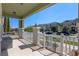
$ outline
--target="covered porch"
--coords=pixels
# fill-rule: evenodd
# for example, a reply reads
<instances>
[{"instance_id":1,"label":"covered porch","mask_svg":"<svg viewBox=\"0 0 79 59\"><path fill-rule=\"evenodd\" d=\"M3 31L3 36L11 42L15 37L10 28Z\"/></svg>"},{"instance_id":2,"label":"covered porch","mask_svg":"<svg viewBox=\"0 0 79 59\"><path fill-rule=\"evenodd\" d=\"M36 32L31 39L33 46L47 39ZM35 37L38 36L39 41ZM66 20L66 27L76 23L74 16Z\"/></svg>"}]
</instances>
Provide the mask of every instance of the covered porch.
<instances>
[{"instance_id":1,"label":"covered porch","mask_svg":"<svg viewBox=\"0 0 79 59\"><path fill-rule=\"evenodd\" d=\"M25 17L31 16L31 15L40 11L50 6L54 5L54 3L51 4L47 3L25 3L27 4L23 3L12 3L14 4L8 3L2 3L4 4L0 4L0 17L1 15L0 20L0 41L1 39L0 43L0 47L1 51L0 50L0 55L5 56L61 56L65 55L63 56L68 56L72 54L74 57L74 53L71 53L73 49L74 50L79 50L79 45L75 46L74 47L74 42L73 45L66 44L65 42L66 40L66 42L72 40L70 41L75 41L75 39L77 39L77 43L79 43L79 36L74 37L64 36L62 33L60 36L54 35L56 34L48 35L44 33L40 33L37 27L33 27L33 32L26 32L24 31L24 27L23 22ZM12 17L20 19L18 20L19 22L19 26L17 34L13 34L9 32L9 17ZM55 40L57 37L59 40L60 41ZM79 25L78 27L79 23L78 25L77 23L78 30L79 29ZM2 17L3 16L5 17Z\"/></svg>"},{"instance_id":2,"label":"covered porch","mask_svg":"<svg viewBox=\"0 0 79 59\"><path fill-rule=\"evenodd\" d=\"M13 38L10 36L6 38L7 40L6 42L5 38L3 38L5 41L6 46L5 44L6 48L2 50L1 55L4 56L60 56L58 54L49 50L45 49L42 49L44 48L37 45L33 45L32 42L28 41L29 39L28 38L24 39L19 39ZM15 36L16 36L16 35L15 34ZM3 46L3 48L4 48L4 47Z\"/></svg>"},{"instance_id":3,"label":"covered porch","mask_svg":"<svg viewBox=\"0 0 79 59\"><path fill-rule=\"evenodd\" d=\"M25 55L25 56L29 55L33 56L31 55L43 56L44 56L44 55L35 50L35 52L32 51L34 50L30 48L34 46L35 48L33 49L39 49L40 47L35 45L37 45L37 38L36 34L37 34L36 28L34 28L35 31L33 33L33 39L32 37L33 41L32 39L33 42L30 42L26 40L25 39L26 39L30 40L26 37L24 40L24 38L23 33L24 35L23 21L25 17L31 16L31 15L40 11L50 6L54 5L55 4L43 3L25 3L27 4L23 3L12 3L14 4L8 3L2 3L4 4L0 4L0 17L1 15L0 20L0 26L1 24L0 31L0 41L1 39L0 43L1 47L0 45L0 55L4 56L8 56L13 55L11 56L15 55L15 56L19 55L17 56L21 55ZM17 34L13 35L14 34L10 34L12 33L8 31L10 31L10 27L9 18L12 17L19 19L18 22L19 20L19 26L18 30L19 30ZM19 46L21 46L22 44L23 48L25 45L25 49L22 50ZM48 50L49 54L52 52ZM27 36L28 34L25 35ZM23 51L24 50L26 51ZM19 52L21 53L18 53Z\"/></svg>"}]
</instances>

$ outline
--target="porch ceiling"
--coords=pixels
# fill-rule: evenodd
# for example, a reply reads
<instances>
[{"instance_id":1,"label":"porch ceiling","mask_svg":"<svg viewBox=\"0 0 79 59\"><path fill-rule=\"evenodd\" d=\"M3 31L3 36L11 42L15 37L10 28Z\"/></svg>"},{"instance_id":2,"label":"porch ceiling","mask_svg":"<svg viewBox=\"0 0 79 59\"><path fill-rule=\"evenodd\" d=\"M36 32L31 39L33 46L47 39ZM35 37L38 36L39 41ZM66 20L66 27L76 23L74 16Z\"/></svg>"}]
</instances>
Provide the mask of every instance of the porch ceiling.
<instances>
[{"instance_id":1,"label":"porch ceiling","mask_svg":"<svg viewBox=\"0 0 79 59\"><path fill-rule=\"evenodd\" d=\"M2 6L2 12L3 16L8 16L18 18L24 18L33 14L40 11L41 10L42 10L54 4L55 3L3 3Z\"/></svg>"}]
</instances>

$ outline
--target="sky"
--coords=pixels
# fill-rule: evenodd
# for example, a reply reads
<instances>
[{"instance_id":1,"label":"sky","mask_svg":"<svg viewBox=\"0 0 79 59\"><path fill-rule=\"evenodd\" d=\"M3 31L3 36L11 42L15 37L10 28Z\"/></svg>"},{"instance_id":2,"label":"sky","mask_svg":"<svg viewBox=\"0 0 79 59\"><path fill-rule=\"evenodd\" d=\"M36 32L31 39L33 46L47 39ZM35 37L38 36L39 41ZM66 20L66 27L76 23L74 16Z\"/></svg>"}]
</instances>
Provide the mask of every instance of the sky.
<instances>
[{"instance_id":1,"label":"sky","mask_svg":"<svg viewBox=\"0 0 79 59\"><path fill-rule=\"evenodd\" d=\"M54 5L53 5L43 10L28 17L24 19L24 27L25 27L36 24L44 24L54 22L59 22L60 23L66 20L72 20L76 18L78 18L78 4L74 3L68 3L70 4L66 3L59 3ZM10 18L10 23L11 21L10 26L13 27L18 27L18 20L17 20L14 18Z\"/></svg>"}]
</instances>

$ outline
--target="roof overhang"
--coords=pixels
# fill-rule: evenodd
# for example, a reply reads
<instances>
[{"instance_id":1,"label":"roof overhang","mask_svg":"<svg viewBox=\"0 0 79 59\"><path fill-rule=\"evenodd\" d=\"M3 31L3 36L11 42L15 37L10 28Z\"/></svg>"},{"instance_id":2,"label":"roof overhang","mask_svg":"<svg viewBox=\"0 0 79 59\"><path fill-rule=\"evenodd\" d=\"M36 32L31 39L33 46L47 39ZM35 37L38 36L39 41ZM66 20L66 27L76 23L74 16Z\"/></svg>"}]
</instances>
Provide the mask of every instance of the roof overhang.
<instances>
[{"instance_id":1,"label":"roof overhang","mask_svg":"<svg viewBox=\"0 0 79 59\"><path fill-rule=\"evenodd\" d=\"M55 4L56 3L2 3L2 14L3 16L7 16L11 17L20 18L21 19L29 16L42 10L46 8Z\"/></svg>"}]
</instances>

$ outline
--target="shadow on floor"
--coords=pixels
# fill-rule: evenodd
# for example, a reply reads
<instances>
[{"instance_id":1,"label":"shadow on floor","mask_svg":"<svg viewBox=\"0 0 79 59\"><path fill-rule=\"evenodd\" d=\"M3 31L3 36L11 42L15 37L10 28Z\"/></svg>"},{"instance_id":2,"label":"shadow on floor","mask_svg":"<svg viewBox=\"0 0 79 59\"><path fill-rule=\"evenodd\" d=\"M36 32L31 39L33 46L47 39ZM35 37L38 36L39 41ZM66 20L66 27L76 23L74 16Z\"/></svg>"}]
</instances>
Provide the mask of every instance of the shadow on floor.
<instances>
[{"instance_id":1,"label":"shadow on floor","mask_svg":"<svg viewBox=\"0 0 79 59\"><path fill-rule=\"evenodd\" d=\"M6 50L13 47L13 39L12 38L8 36L4 36L3 38L2 36L1 48L1 50L2 54L1 52L2 56L8 56L8 51Z\"/></svg>"},{"instance_id":2,"label":"shadow on floor","mask_svg":"<svg viewBox=\"0 0 79 59\"><path fill-rule=\"evenodd\" d=\"M21 49L24 49L29 48L33 50L31 51L35 51L41 49L43 47L39 47L38 45L31 44L33 43L28 41L29 40L22 39L20 39L18 40L24 44L18 47Z\"/></svg>"},{"instance_id":3,"label":"shadow on floor","mask_svg":"<svg viewBox=\"0 0 79 59\"><path fill-rule=\"evenodd\" d=\"M29 41L28 40L25 44L25 41L21 40L18 40L24 44L19 46L19 47L21 50L29 48L33 51L31 52L37 51L41 54L45 56L49 56L53 54L55 54L55 52L53 52L47 49L44 49L44 48L37 45L33 45L32 43L28 44ZM27 43L27 44L26 45L26 43Z\"/></svg>"},{"instance_id":4,"label":"shadow on floor","mask_svg":"<svg viewBox=\"0 0 79 59\"><path fill-rule=\"evenodd\" d=\"M29 44L27 45L23 45L19 46L20 49L24 49L29 48L35 45Z\"/></svg>"},{"instance_id":5,"label":"shadow on floor","mask_svg":"<svg viewBox=\"0 0 79 59\"><path fill-rule=\"evenodd\" d=\"M1 56L8 56L8 52L7 49L2 51L1 52Z\"/></svg>"}]
</instances>

